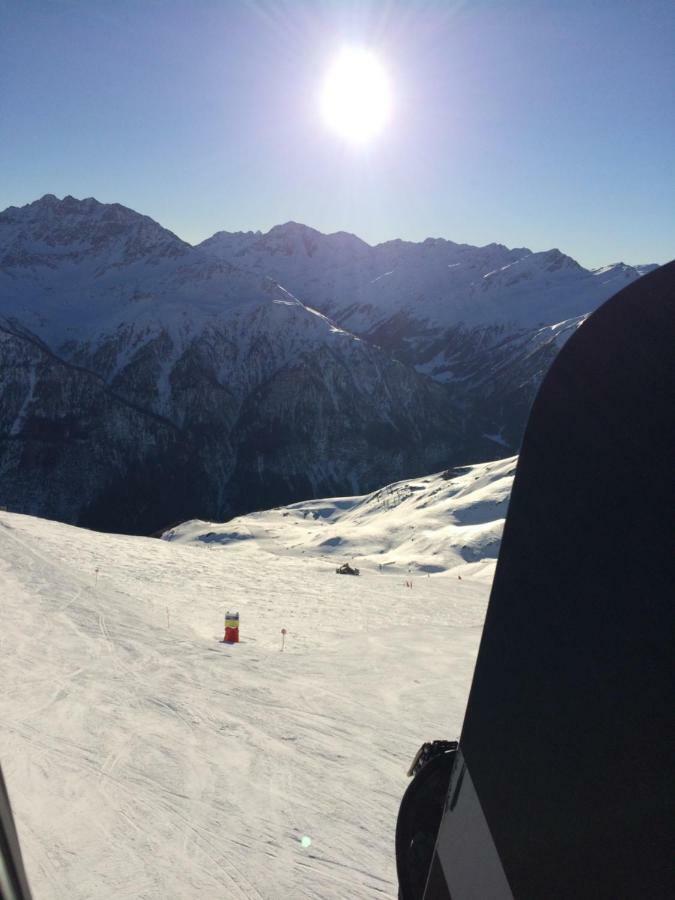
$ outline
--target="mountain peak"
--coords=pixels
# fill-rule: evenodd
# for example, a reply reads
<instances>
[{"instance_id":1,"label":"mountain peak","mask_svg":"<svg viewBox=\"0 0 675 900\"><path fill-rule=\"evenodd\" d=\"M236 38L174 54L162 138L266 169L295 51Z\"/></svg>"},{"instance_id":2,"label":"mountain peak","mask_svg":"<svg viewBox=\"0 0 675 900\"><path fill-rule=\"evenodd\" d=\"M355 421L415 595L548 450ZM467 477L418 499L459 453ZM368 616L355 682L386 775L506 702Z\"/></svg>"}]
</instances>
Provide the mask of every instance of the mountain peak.
<instances>
[{"instance_id":1,"label":"mountain peak","mask_svg":"<svg viewBox=\"0 0 675 900\"><path fill-rule=\"evenodd\" d=\"M292 221L274 226L265 234L263 238L283 236L290 236L321 243L327 245L353 245L363 248L369 248L369 245L355 234L342 230L329 233L325 233L305 224Z\"/></svg>"},{"instance_id":2,"label":"mountain peak","mask_svg":"<svg viewBox=\"0 0 675 900\"><path fill-rule=\"evenodd\" d=\"M305 224L291 220L287 221L287 222L273 226L267 234L270 235L280 233L297 233L301 234L308 233L317 235L321 234L319 231Z\"/></svg>"},{"instance_id":3,"label":"mountain peak","mask_svg":"<svg viewBox=\"0 0 675 900\"><path fill-rule=\"evenodd\" d=\"M53 266L56 261L68 259L72 262L94 260L98 266L118 265L142 259L154 261L161 257L182 255L192 249L185 242L150 218L120 204L103 204L91 196L81 200L67 194L62 200L52 194L47 194L39 199L22 207L10 207L0 214L0 245L3 249L0 264L4 267Z\"/></svg>"},{"instance_id":4,"label":"mountain peak","mask_svg":"<svg viewBox=\"0 0 675 900\"><path fill-rule=\"evenodd\" d=\"M541 256L541 260L544 266L548 271L552 272L565 269L583 271L583 267L575 260L571 257L565 254L557 248L552 249L544 252ZM538 254L534 254L536 257Z\"/></svg>"},{"instance_id":5,"label":"mountain peak","mask_svg":"<svg viewBox=\"0 0 675 900\"><path fill-rule=\"evenodd\" d=\"M81 200L71 195L66 195L61 199L53 194L49 193L36 200L20 208L22 209L45 210L59 209L63 211L91 210L100 207L104 205L94 198L90 197Z\"/></svg>"}]
</instances>

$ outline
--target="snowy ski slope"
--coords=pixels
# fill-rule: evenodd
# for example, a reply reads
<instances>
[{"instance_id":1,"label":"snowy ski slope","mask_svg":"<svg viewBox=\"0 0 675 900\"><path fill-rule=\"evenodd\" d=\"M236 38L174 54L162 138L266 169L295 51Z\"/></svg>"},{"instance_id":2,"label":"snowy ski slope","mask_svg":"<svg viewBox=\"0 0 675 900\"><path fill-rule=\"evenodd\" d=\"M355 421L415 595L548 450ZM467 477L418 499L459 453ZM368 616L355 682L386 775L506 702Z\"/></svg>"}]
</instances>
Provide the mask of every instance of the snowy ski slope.
<instances>
[{"instance_id":1,"label":"snowy ski slope","mask_svg":"<svg viewBox=\"0 0 675 900\"><path fill-rule=\"evenodd\" d=\"M228 546L255 538L257 548L263 548L274 554L288 555L307 554L333 560L339 564L346 561L388 572L440 573L453 569L456 575L484 576L491 582L517 458L513 457L491 463L458 468L434 475L394 483L365 496L311 500L240 517L219 526L194 519L164 534L166 540Z\"/></svg>"},{"instance_id":2,"label":"snowy ski slope","mask_svg":"<svg viewBox=\"0 0 675 900\"><path fill-rule=\"evenodd\" d=\"M367 497L312 502L250 516L219 526L191 522L174 530L172 541L108 535L0 511L0 574L2 620L0 666L0 755L15 812L29 876L37 900L53 898L394 898L396 893L393 839L397 807L407 783L404 772L422 740L458 735L481 630L514 459L394 485ZM223 615L227 608L240 611L242 644L220 645ZM336 576L334 567L347 558L363 571L359 578ZM280 653L281 627L288 629L285 652Z\"/></svg>"}]
</instances>

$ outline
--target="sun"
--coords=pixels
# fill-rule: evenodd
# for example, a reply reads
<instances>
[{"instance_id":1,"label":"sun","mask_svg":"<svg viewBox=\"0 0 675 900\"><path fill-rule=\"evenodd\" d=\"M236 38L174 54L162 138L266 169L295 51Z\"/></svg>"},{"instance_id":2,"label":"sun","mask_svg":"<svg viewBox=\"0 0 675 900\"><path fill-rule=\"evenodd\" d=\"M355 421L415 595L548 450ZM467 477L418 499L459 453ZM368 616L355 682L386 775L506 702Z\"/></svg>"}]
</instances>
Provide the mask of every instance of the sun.
<instances>
[{"instance_id":1,"label":"sun","mask_svg":"<svg viewBox=\"0 0 675 900\"><path fill-rule=\"evenodd\" d=\"M357 145L367 144L383 131L390 118L392 104L389 80L384 66L372 51L361 47L347 47L340 52L326 73L321 90L320 103L322 118L328 127L349 143Z\"/></svg>"}]
</instances>

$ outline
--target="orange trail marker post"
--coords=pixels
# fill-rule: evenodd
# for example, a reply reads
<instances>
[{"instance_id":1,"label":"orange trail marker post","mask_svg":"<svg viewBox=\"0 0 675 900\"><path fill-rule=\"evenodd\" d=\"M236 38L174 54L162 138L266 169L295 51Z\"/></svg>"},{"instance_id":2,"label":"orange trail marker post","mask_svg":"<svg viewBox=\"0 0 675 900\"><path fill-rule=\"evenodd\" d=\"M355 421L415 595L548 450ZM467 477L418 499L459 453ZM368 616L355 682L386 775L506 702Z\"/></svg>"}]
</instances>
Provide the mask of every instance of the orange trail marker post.
<instances>
[{"instance_id":1,"label":"orange trail marker post","mask_svg":"<svg viewBox=\"0 0 675 900\"><path fill-rule=\"evenodd\" d=\"M283 628L281 629L282 641L280 652L283 652L285 643L285 637L287 633L287 629Z\"/></svg>"}]
</instances>

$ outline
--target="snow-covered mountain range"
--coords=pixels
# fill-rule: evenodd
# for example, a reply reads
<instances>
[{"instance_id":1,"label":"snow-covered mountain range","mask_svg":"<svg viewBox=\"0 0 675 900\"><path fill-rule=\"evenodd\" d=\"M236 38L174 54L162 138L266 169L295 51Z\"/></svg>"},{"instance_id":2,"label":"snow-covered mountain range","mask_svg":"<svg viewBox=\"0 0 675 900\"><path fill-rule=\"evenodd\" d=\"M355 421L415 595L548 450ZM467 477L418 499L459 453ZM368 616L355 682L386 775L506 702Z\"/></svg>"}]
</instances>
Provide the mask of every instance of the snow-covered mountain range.
<instances>
[{"instance_id":1,"label":"snow-covered mountain range","mask_svg":"<svg viewBox=\"0 0 675 900\"><path fill-rule=\"evenodd\" d=\"M50 196L0 215L0 505L100 528L147 533L191 516L219 518L308 497L368 491L399 478L516 451L535 389L562 342L594 307L645 270L617 264L591 273L557 251L539 254L495 245L477 248L436 239L417 244L396 241L372 247L350 234L325 235L295 223L275 227L267 235L221 233L193 248L154 221L120 205Z\"/></svg>"},{"instance_id":2,"label":"snow-covered mountain range","mask_svg":"<svg viewBox=\"0 0 675 900\"><path fill-rule=\"evenodd\" d=\"M326 235L306 226L291 222L272 228L267 234L219 232L198 246L209 254L256 273L273 277L296 296L314 305L355 333L379 333L397 316L439 330L461 323L468 326L481 325L535 326L549 324L587 314L606 298L655 266L630 267L620 263L589 271L557 249L536 253L524 248L510 249L498 243L479 248L433 237L419 243L394 240L373 247L347 232Z\"/></svg>"},{"instance_id":3,"label":"snow-covered mountain range","mask_svg":"<svg viewBox=\"0 0 675 900\"><path fill-rule=\"evenodd\" d=\"M535 253L526 248L510 249L498 243L479 248L434 237L417 244L396 239L373 247L348 233L325 235L309 227L291 222L271 229L267 234L219 232L199 245L211 255L276 279L296 296L325 313L343 327L380 346L416 370L457 388L470 445L469 459L490 458L499 445L514 452L518 448L532 400L543 377L560 347L590 312L630 282L657 267L653 264L632 267L621 262L589 271L557 249Z\"/></svg>"}]
</instances>

